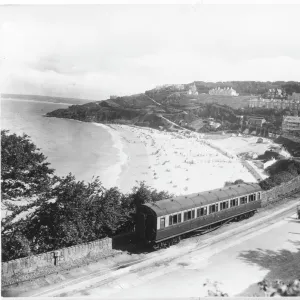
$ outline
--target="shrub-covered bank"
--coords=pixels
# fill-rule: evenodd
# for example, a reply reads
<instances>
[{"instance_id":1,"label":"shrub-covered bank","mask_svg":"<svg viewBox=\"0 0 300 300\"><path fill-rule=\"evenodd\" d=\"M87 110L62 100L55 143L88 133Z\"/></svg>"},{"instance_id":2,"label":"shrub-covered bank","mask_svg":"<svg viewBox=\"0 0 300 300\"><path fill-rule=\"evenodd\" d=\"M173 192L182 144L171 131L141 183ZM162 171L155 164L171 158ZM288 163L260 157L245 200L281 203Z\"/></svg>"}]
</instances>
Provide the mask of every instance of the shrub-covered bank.
<instances>
[{"instance_id":1,"label":"shrub-covered bank","mask_svg":"<svg viewBox=\"0 0 300 300\"><path fill-rule=\"evenodd\" d=\"M95 178L92 182L76 181L75 177L71 174L65 177L59 177L54 174L54 170L50 168L45 157L26 135L18 136L7 131L1 131L1 188L2 204L11 212L2 221L2 261L6 261L88 242L121 233L133 230L135 223L135 207L141 203L160 200L172 196L165 192L159 192L150 188L142 182L132 189L131 193L123 194L116 188L105 189L99 178ZM27 199L29 204L22 206L16 205L16 200Z\"/></svg>"}]
</instances>

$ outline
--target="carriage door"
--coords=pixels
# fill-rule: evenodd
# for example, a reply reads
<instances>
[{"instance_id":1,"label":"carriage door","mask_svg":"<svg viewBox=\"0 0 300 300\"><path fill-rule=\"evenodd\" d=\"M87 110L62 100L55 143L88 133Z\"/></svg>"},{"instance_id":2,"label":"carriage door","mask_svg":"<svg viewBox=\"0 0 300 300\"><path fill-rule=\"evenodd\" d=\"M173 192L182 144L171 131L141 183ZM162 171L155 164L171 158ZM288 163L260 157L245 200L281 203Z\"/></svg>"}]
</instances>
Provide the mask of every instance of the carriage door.
<instances>
[{"instance_id":1,"label":"carriage door","mask_svg":"<svg viewBox=\"0 0 300 300\"><path fill-rule=\"evenodd\" d=\"M155 223L156 218L152 215L146 215L146 225L145 236L148 241L153 241L151 240L155 239L156 231L156 221Z\"/></svg>"},{"instance_id":2,"label":"carriage door","mask_svg":"<svg viewBox=\"0 0 300 300\"><path fill-rule=\"evenodd\" d=\"M139 213L138 216L138 223L136 227L137 231L137 234L139 238L143 239L145 238L146 222L146 215L143 213Z\"/></svg>"}]
</instances>

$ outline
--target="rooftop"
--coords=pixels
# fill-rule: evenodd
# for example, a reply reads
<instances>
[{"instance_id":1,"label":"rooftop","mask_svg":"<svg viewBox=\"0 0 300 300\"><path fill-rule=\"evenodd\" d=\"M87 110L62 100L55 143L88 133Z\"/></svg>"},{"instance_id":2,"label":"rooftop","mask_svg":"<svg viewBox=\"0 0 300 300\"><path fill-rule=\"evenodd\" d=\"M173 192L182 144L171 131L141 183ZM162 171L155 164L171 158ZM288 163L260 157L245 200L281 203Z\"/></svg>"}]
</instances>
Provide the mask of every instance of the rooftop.
<instances>
[{"instance_id":1,"label":"rooftop","mask_svg":"<svg viewBox=\"0 0 300 300\"><path fill-rule=\"evenodd\" d=\"M174 197L169 199L165 199L154 203L148 203L144 205L149 207L155 212L157 216L161 216L202 206L211 204L220 201L227 199L238 197L243 195L256 192L261 190L260 186L256 183L244 183L242 184L234 185L222 188L204 192L191 194L190 195Z\"/></svg>"}]
</instances>

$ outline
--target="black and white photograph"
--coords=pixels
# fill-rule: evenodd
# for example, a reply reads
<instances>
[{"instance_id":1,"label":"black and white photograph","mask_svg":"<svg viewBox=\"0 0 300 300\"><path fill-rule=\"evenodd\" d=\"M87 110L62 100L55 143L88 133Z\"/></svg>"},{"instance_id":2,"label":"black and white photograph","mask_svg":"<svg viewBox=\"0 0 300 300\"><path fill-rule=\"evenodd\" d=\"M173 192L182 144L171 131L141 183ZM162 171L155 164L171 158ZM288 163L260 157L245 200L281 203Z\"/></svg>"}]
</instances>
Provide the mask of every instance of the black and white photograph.
<instances>
[{"instance_id":1,"label":"black and white photograph","mask_svg":"<svg viewBox=\"0 0 300 300\"><path fill-rule=\"evenodd\" d=\"M0 6L1 169L1 297L45 299L49 297L112 299L200 299L208 297L300 297L300 1L203 1L139 3L135 2L89 3L8 3Z\"/></svg>"}]
</instances>

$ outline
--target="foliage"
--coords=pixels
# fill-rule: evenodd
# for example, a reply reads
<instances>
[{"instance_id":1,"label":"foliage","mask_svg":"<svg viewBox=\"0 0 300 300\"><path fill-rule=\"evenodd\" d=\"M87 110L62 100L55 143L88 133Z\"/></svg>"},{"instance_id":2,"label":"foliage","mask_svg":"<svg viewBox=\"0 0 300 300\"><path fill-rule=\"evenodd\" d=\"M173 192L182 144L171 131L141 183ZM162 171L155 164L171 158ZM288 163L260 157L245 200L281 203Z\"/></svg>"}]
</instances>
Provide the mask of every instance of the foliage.
<instances>
[{"instance_id":1,"label":"foliage","mask_svg":"<svg viewBox=\"0 0 300 300\"><path fill-rule=\"evenodd\" d=\"M235 185L245 183L242 179L238 179L234 181L235 182L226 181L224 185L224 187Z\"/></svg>"},{"instance_id":2,"label":"foliage","mask_svg":"<svg viewBox=\"0 0 300 300\"><path fill-rule=\"evenodd\" d=\"M2 246L2 261L12 260L15 259L28 256L31 254L30 243L25 236L21 235L20 233L18 233L8 236L4 236L3 235L1 244Z\"/></svg>"},{"instance_id":3,"label":"foliage","mask_svg":"<svg viewBox=\"0 0 300 300\"><path fill-rule=\"evenodd\" d=\"M153 189L149 186L143 181L139 183L139 186L135 186L132 190L132 192L129 197L131 198L133 203L134 203L135 207L138 207L143 204L146 203L159 201L163 199L171 198L172 196L173 195L165 191L158 192L156 189Z\"/></svg>"},{"instance_id":4,"label":"foliage","mask_svg":"<svg viewBox=\"0 0 300 300\"><path fill-rule=\"evenodd\" d=\"M50 168L45 156L39 152L39 149L32 143L27 135L19 136L15 134L11 134L6 130L1 130L1 192L2 200L18 197L28 197L48 191L53 179L52 173L53 175L54 170Z\"/></svg>"},{"instance_id":5,"label":"foliage","mask_svg":"<svg viewBox=\"0 0 300 300\"><path fill-rule=\"evenodd\" d=\"M289 181L300 174L300 162L292 160L284 159L278 161L272 165L267 168L266 170L269 174L271 176L267 178L259 183L262 189L267 190L272 188L285 182Z\"/></svg>"},{"instance_id":6,"label":"foliage","mask_svg":"<svg viewBox=\"0 0 300 300\"><path fill-rule=\"evenodd\" d=\"M152 189L143 182L139 183L129 194L123 194L116 187L108 189L104 188L98 177L87 183L83 181L77 181L71 173L65 177L58 177L53 174L53 170L49 168L44 156L38 152L36 147L25 134L21 137L14 134L10 135L4 130L2 143L7 147L1 149L6 153L2 156L4 170L2 179L3 183L9 176L26 182L29 186L23 193L15 191L15 185L11 185L9 190L5 184L6 195L12 196L34 196L27 205L19 206L12 201L5 203L10 213L2 219L2 260L5 261L54 250L91 241L124 232L132 231L135 225L135 215L136 207L145 202L154 202L172 196L166 192L162 192ZM41 176L41 184L37 185L37 176ZM26 173L26 166L30 169ZM29 174L28 179L24 174Z\"/></svg>"}]
</instances>

